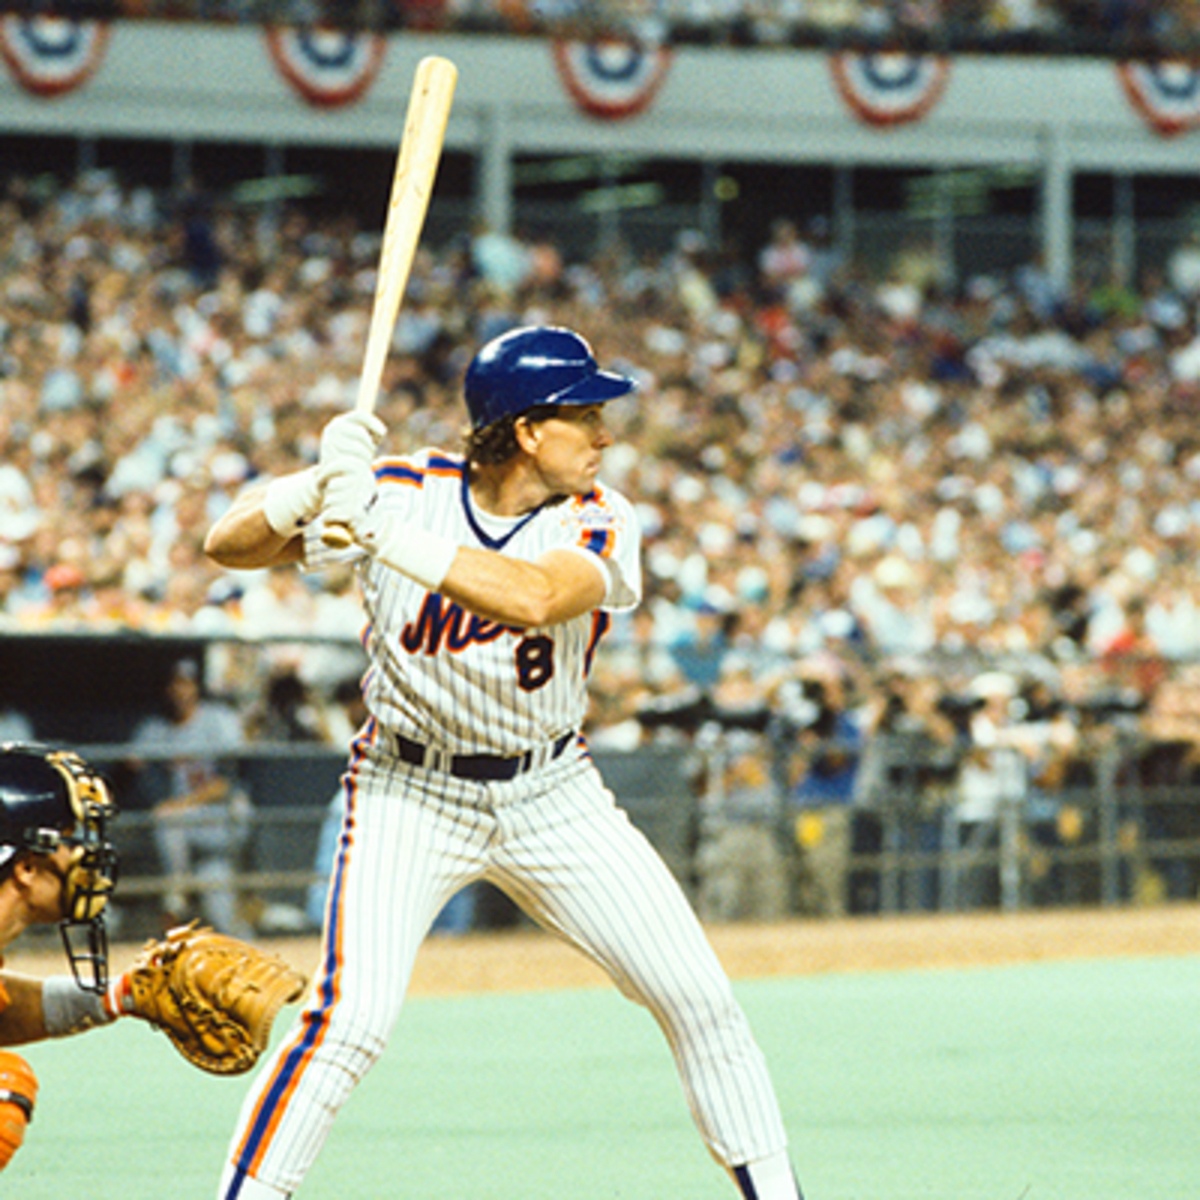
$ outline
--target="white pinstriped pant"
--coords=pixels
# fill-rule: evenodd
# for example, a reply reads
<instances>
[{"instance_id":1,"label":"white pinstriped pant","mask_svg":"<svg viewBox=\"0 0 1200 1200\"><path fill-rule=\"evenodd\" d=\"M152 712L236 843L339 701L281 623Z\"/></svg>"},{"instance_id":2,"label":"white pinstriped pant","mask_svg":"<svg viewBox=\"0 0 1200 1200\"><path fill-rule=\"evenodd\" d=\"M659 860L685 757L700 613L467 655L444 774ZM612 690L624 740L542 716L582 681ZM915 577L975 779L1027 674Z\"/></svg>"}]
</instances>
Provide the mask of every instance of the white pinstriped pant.
<instances>
[{"instance_id":1,"label":"white pinstriped pant","mask_svg":"<svg viewBox=\"0 0 1200 1200\"><path fill-rule=\"evenodd\" d=\"M321 967L309 1002L290 1034L260 1073L243 1106L230 1151L237 1172L221 1200L234 1200L245 1174L288 1193L298 1187L319 1152L340 1107L383 1050L401 1009L419 945L444 902L468 881L485 878L506 891L540 925L568 940L604 968L625 995L648 1008L667 1036L697 1128L715 1158L727 1168L783 1151L785 1132L767 1068L729 983L686 898L663 861L615 803L589 758L572 746L560 760L508 782L481 784L410 766L359 744L347 776L347 815L332 878Z\"/></svg>"}]
</instances>

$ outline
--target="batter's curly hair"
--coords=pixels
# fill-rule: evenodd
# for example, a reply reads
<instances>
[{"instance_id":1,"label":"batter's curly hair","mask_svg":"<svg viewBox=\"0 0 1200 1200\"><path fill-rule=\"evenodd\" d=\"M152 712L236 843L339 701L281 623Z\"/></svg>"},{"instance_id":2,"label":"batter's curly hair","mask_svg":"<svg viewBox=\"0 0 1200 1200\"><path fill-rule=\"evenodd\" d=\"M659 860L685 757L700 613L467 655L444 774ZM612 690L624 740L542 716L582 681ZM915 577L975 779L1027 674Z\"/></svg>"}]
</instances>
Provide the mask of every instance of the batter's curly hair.
<instances>
[{"instance_id":1,"label":"batter's curly hair","mask_svg":"<svg viewBox=\"0 0 1200 1200\"><path fill-rule=\"evenodd\" d=\"M558 406L552 405L536 406L521 413L508 415L480 429L468 429L463 436L464 452L469 461L484 466L494 466L507 462L517 454L519 448L515 432L517 422L523 420L529 422L545 420L555 415Z\"/></svg>"}]
</instances>

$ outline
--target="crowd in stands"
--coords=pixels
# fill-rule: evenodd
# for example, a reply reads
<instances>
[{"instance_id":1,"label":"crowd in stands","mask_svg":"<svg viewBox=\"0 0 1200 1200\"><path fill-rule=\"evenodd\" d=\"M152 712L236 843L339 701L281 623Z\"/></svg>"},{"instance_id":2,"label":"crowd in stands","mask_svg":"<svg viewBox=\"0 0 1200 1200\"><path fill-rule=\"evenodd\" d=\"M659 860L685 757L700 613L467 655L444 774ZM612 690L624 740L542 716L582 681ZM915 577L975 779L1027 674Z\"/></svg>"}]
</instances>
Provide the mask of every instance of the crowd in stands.
<instances>
[{"instance_id":1,"label":"crowd in stands","mask_svg":"<svg viewBox=\"0 0 1200 1200\"><path fill-rule=\"evenodd\" d=\"M1122 54L1160 53L1179 54L1194 47L1200 28L1200 12L1194 0L720 0L486 0L79 0L61 7L83 16L305 25L324 24L358 28L587 36L612 33L655 41L749 44L900 46L933 50ZM29 10L39 15L47 6L30 1Z\"/></svg>"},{"instance_id":2,"label":"crowd in stands","mask_svg":"<svg viewBox=\"0 0 1200 1200\"><path fill-rule=\"evenodd\" d=\"M1200 244L1182 243L1164 270L1127 289L1099 283L1062 291L1036 262L948 286L927 254L908 246L880 273L843 260L819 230L781 217L750 258L733 258L686 230L667 254L636 254L620 245L578 262L547 241L477 229L418 254L378 406L396 453L430 444L456 448L463 423L460 378L476 347L514 323L562 323L586 333L601 359L636 375L639 392L608 407L620 442L607 454L605 478L634 500L645 529L645 603L614 625L595 664L592 732L599 746L632 747L670 727L691 735L701 719L672 719L742 670L757 690L754 700L799 733L789 786L800 808L846 802L869 785L861 740L909 710L908 702L877 703L925 677L936 681L936 711L949 716L978 813L994 812L997 777L1019 753L1024 781L1063 779L1100 761L1089 740L1131 721L1153 742L1179 750L1146 766L1174 780L1194 777L1200 757L1193 665L1200 653L1200 327ZM346 220L244 208L128 188L104 171L63 186L9 178L0 197L0 631L80 629L339 638L349 653L302 651L304 683L328 694L346 677L361 620L350 577L319 581L289 570L227 574L203 556L205 530L251 481L314 462L322 423L353 403L373 293L379 236ZM264 681L237 677L235 655L224 690L239 704L254 705ZM857 769L838 776L841 747Z\"/></svg>"}]
</instances>

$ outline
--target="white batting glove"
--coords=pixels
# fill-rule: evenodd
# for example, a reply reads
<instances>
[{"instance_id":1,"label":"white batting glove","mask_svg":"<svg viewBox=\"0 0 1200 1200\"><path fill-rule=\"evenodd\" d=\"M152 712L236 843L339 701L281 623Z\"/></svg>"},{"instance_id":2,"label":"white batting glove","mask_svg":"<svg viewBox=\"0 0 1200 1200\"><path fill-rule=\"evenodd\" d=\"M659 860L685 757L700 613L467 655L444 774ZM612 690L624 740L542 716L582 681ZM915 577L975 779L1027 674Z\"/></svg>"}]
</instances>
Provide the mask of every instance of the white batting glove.
<instances>
[{"instance_id":1,"label":"white batting glove","mask_svg":"<svg viewBox=\"0 0 1200 1200\"><path fill-rule=\"evenodd\" d=\"M317 467L310 467L300 471L274 479L267 487L263 501L263 514L272 530L281 537L290 538L317 515L321 507L321 487Z\"/></svg>"},{"instance_id":2,"label":"white batting glove","mask_svg":"<svg viewBox=\"0 0 1200 1200\"><path fill-rule=\"evenodd\" d=\"M322 483L326 483L333 475L362 467L371 467L379 442L386 431L384 424L375 414L352 411L335 417L329 421L322 432L317 470Z\"/></svg>"},{"instance_id":3,"label":"white batting glove","mask_svg":"<svg viewBox=\"0 0 1200 1200\"><path fill-rule=\"evenodd\" d=\"M368 509L355 532L355 539L377 560L402 573L434 593L441 587L457 553L458 546L444 537L407 523L394 514L382 513L375 507Z\"/></svg>"},{"instance_id":4,"label":"white batting glove","mask_svg":"<svg viewBox=\"0 0 1200 1200\"><path fill-rule=\"evenodd\" d=\"M376 481L370 465L350 464L328 477L324 484L324 501L322 513L326 524L345 526L360 544L368 526L368 516L378 497Z\"/></svg>"},{"instance_id":5,"label":"white batting glove","mask_svg":"<svg viewBox=\"0 0 1200 1200\"><path fill-rule=\"evenodd\" d=\"M457 553L457 546L445 538L409 524L396 515L383 512L378 504L378 492L373 473L362 468L333 475L325 485L323 517L327 525L334 524L346 528L356 543L379 561L406 575L431 591L437 591L444 580Z\"/></svg>"}]
</instances>

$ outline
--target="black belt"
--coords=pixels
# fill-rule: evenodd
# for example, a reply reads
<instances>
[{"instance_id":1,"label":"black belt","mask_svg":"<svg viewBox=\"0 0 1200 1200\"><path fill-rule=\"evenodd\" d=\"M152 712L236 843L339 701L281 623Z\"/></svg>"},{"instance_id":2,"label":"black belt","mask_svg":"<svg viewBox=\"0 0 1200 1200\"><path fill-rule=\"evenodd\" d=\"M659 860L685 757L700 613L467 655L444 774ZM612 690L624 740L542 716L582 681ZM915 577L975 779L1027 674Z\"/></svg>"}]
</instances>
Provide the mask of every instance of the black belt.
<instances>
[{"instance_id":1,"label":"black belt","mask_svg":"<svg viewBox=\"0 0 1200 1200\"><path fill-rule=\"evenodd\" d=\"M536 765L543 765L558 758L575 738L576 734L573 730L563 735L550 745L548 754L540 754L537 748L518 756L474 755L445 755L393 731L385 731L395 756L412 765L438 770L460 778L481 781L506 781L526 772Z\"/></svg>"}]
</instances>

